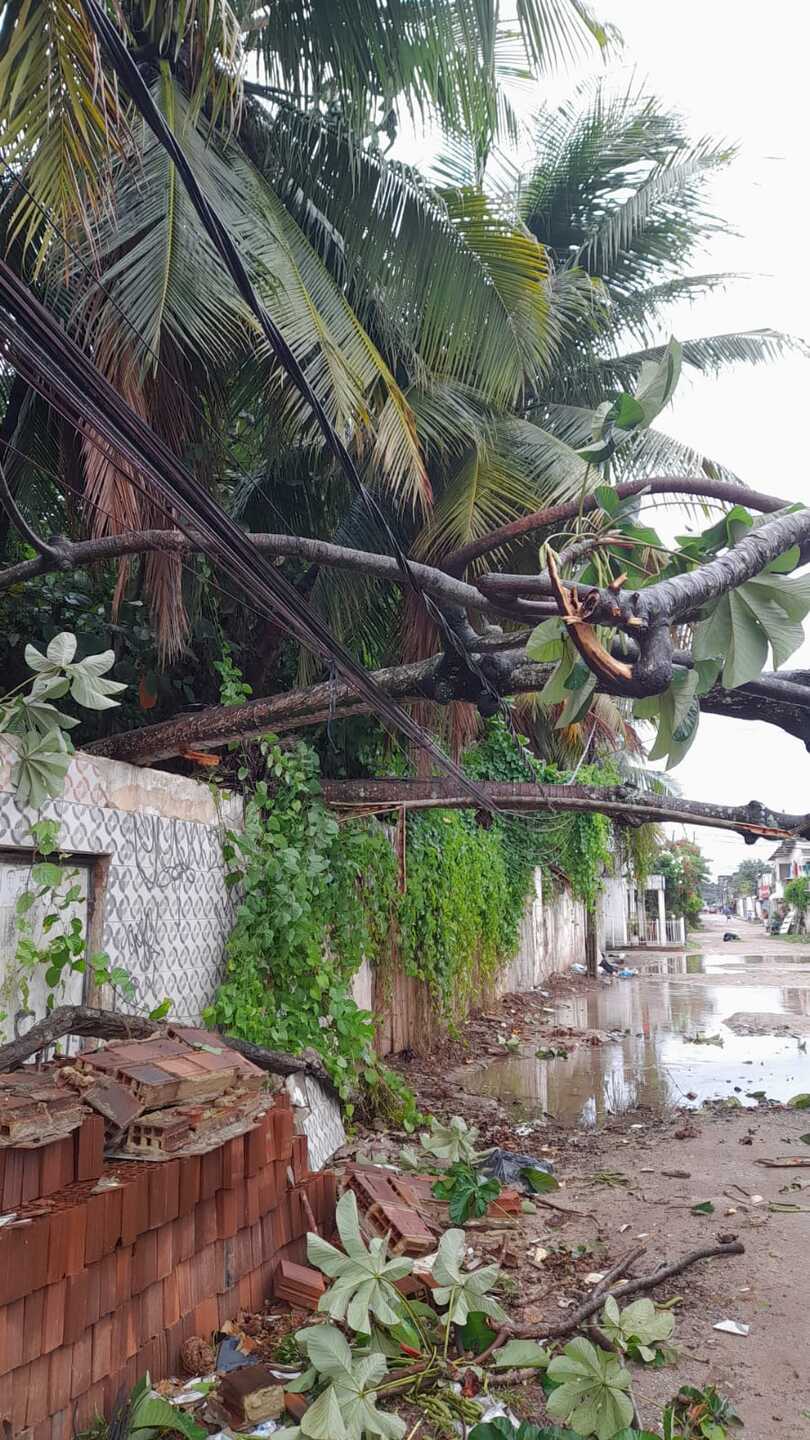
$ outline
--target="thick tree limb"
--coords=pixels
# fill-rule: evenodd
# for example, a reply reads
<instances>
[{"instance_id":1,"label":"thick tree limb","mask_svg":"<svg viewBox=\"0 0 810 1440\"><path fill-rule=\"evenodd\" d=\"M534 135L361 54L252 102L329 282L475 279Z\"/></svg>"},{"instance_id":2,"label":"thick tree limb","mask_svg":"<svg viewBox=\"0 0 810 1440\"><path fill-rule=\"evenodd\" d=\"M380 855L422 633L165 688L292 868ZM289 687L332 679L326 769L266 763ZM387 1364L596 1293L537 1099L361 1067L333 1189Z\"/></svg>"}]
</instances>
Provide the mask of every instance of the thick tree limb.
<instances>
[{"instance_id":1,"label":"thick tree limb","mask_svg":"<svg viewBox=\"0 0 810 1440\"><path fill-rule=\"evenodd\" d=\"M658 476L618 483L614 491L620 500L644 493L657 494L692 495L715 500L729 505L738 504L766 513L783 508L790 501L749 489L745 485L713 480L705 476L692 477ZM558 525L599 508L599 502L593 493L584 498L538 510L500 527L458 549L443 561L443 568L455 575L461 575L470 563L493 550L538 530Z\"/></svg>"},{"instance_id":2,"label":"thick tree limb","mask_svg":"<svg viewBox=\"0 0 810 1440\"><path fill-rule=\"evenodd\" d=\"M82 1006L62 1006L56 1008L43 1020L34 1025L24 1036L0 1047L0 1073L13 1071L34 1055L68 1035L109 1040L143 1039L166 1030L166 1026L139 1016ZM334 1087L320 1060L311 1050L297 1056L265 1049L235 1037L221 1036L223 1042L269 1073L284 1075L304 1072L313 1076L334 1095Z\"/></svg>"},{"instance_id":3,"label":"thick tree limb","mask_svg":"<svg viewBox=\"0 0 810 1440\"><path fill-rule=\"evenodd\" d=\"M481 782L489 799L499 810L523 814L544 813L602 813L618 821L635 825L651 822L684 823L732 830L752 838L798 835L810 837L810 815L773 811L754 800L743 806L731 806L639 791L630 785L550 784L527 782ZM470 799L451 781L438 777L425 780L382 779L324 780L321 785L325 800L333 806L435 808L455 809L470 808Z\"/></svg>"},{"instance_id":4,"label":"thick tree limb","mask_svg":"<svg viewBox=\"0 0 810 1440\"><path fill-rule=\"evenodd\" d=\"M85 747L89 752L140 765L148 765L179 754L186 748L218 748L233 740L245 740L269 731L284 733L324 722L331 713L340 718L368 712L368 707L345 682L324 683L255 700L238 707L217 706L157 724L111 736ZM747 720L760 720L798 737L810 750L810 671L786 671L776 675L765 671L756 683L728 690L716 685L701 701L702 711ZM467 698L460 686L449 688L444 656L436 655L426 660L379 670L372 677L390 695L402 701L428 700L444 704L456 698ZM540 691L553 667L528 661L523 648L482 651L475 656L502 695ZM676 653L679 664L687 658Z\"/></svg>"},{"instance_id":5,"label":"thick tree limb","mask_svg":"<svg viewBox=\"0 0 810 1440\"><path fill-rule=\"evenodd\" d=\"M189 537L177 530L145 530L125 532L77 542L63 541L49 555L43 554L0 571L0 592L57 569L75 569L135 554L161 552L183 556L205 551L207 542L202 538ZM406 581L396 558L341 546L308 537L267 533L253 533L246 536L261 552L274 556L297 558L320 567L338 567L401 585ZM474 587L433 567L409 561L411 573L425 591L439 601L486 613L497 613L496 606Z\"/></svg>"}]
</instances>

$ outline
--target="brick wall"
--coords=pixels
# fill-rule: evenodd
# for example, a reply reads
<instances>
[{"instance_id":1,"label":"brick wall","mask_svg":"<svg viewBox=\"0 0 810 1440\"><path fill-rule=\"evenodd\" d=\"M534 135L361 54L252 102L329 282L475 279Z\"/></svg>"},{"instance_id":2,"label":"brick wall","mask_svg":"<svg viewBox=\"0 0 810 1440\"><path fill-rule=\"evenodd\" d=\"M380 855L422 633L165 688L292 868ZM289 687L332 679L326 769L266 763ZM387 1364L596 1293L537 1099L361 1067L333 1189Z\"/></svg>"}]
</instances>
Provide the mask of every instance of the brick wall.
<instances>
[{"instance_id":1,"label":"brick wall","mask_svg":"<svg viewBox=\"0 0 810 1440\"><path fill-rule=\"evenodd\" d=\"M93 1132L73 1141L74 1175L95 1171L93 1178L76 1179L45 1199L33 1178L17 1212L26 1222L0 1227L0 1419L15 1437L31 1432L31 1440L69 1440L98 1414L110 1416L116 1402L147 1370L155 1380L178 1372L180 1348L194 1334L207 1338L241 1309L259 1311L271 1292L274 1273L281 1259L302 1260L305 1254L306 1198L320 1228L331 1231L335 1204L334 1175L309 1171L306 1138L294 1135L289 1098L283 1091L255 1128L204 1153L160 1162L104 1162L92 1163ZM5 1176L26 1172L12 1157L24 1152L5 1149Z\"/></svg>"}]
</instances>

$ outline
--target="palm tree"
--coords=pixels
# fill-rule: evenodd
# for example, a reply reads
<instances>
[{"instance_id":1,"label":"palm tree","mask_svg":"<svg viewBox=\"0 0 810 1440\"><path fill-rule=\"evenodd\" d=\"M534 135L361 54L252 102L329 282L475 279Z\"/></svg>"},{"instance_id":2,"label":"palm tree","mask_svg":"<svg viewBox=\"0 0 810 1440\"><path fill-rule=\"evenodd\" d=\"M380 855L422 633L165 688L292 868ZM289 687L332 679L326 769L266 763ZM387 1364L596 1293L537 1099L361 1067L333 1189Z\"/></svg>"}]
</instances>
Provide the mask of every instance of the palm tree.
<instances>
[{"instance_id":1,"label":"palm tree","mask_svg":"<svg viewBox=\"0 0 810 1440\"><path fill-rule=\"evenodd\" d=\"M506 411L550 360L550 274L543 246L475 189L445 200L406 167L387 163L380 150L406 112L489 136L514 133L515 121L500 80L505 43L514 64L515 37L499 24L496 0L410 0L393 8L376 0L281 0L270 4L129 0L114 9L166 122L179 136L206 196L237 241L255 284L329 415L381 491L410 514L425 514L430 505L429 424L422 422L409 393L416 376L424 389L437 375ZM132 114L107 74L80 0L11 0L0 18L0 131L6 169L5 238L18 263L133 407L227 494L231 484L242 495L245 472L300 466L301 448L327 489L337 483L325 463L309 415L291 391L208 242L164 151ZM38 500L43 463L60 476L67 518L97 533L169 522L123 463L92 436L66 436L37 401L18 392L3 433L18 494ZM534 70L602 36L579 0L517 0L520 65ZM161 555L143 565L164 658L179 652L188 630L177 561ZM118 599L129 578L121 569Z\"/></svg>"}]
</instances>

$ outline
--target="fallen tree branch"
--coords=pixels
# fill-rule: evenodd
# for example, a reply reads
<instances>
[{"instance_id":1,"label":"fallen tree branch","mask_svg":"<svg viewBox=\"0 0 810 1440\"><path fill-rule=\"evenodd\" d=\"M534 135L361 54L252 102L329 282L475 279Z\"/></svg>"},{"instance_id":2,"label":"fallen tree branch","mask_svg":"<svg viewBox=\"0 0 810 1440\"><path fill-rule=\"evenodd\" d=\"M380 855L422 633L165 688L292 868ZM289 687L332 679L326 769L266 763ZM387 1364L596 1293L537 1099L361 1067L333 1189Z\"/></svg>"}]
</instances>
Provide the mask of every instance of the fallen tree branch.
<instances>
[{"instance_id":1,"label":"fallen tree branch","mask_svg":"<svg viewBox=\"0 0 810 1440\"><path fill-rule=\"evenodd\" d=\"M615 485L615 494L620 501L643 493L695 495L730 505L739 504L764 513L769 513L783 508L792 502L765 493L751 490L743 484L709 479L703 475L696 477L662 476L635 479ZM443 568L451 574L460 575L471 562L489 552L540 529L546 529L601 508L595 492L584 497L536 511L501 526L459 548L443 560Z\"/></svg>"},{"instance_id":2,"label":"fallen tree branch","mask_svg":"<svg viewBox=\"0 0 810 1440\"><path fill-rule=\"evenodd\" d=\"M165 1033L167 1026L140 1016L80 1005L57 1007L43 1020L34 1025L26 1034L0 1047L0 1073L6 1073L17 1068L34 1055L68 1035L109 1040L144 1039L159 1033ZM287 1075L303 1072L313 1076L334 1095L334 1087L319 1058L310 1050L298 1056L265 1049L238 1038L222 1035L222 1042L269 1073ZM215 1039L220 1032L211 1032Z\"/></svg>"},{"instance_id":3,"label":"fallen tree branch","mask_svg":"<svg viewBox=\"0 0 810 1440\"><path fill-rule=\"evenodd\" d=\"M185 748L221 747L232 740L243 740L271 731L283 734L323 722L329 717L340 718L367 713L370 707L350 686L339 680L333 685L327 682L250 701L241 706L213 706L192 714L104 738L85 747L89 752L139 765L151 764L182 753ZM810 749L810 671L764 672L756 681L729 691L717 685L700 701L703 713L763 721L798 737ZM442 654L424 660L377 670L371 677L389 695L404 701L427 700L443 704L466 697L452 691ZM522 644L509 649L476 651L473 656L501 695L540 691L554 666L528 661ZM672 658L682 665L687 657L676 651Z\"/></svg>"},{"instance_id":4,"label":"fallen tree branch","mask_svg":"<svg viewBox=\"0 0 810 1440\"><path fill-rule=\"evenodd\" d=\"M536 1322L524 1325L511 1327L510 1336L521 1338L541 1337L545 1339L556 1339L570 1334L584 1325L600 1308L610 1295L622 1302L631 1296L646 1292L655 1288L704 1259L723 1258L744 1254L746 1249L740 1241L702 1248L690 1252L679 1261L660 1267L649 1275L625 1283L619 1288L612 1286L610 1290L601 1290L593 1295L565 1319L549 1326Z\"/></svg>"}]
</instances>

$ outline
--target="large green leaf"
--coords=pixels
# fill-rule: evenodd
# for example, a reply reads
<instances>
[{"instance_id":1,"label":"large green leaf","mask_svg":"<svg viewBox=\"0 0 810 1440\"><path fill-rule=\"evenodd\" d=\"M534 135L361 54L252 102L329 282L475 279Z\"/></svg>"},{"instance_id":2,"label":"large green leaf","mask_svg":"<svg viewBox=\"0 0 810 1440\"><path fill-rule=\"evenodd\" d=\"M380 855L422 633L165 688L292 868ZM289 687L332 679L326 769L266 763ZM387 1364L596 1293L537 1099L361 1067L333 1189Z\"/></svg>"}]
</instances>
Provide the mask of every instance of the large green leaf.
<instances>
[{"instance_id":1,"label":"large green leaf","mask_svg":"<svg viewBox=\"0 0 810 1440\"><path fill-rule=\"evenodd\" d=\"M498 1265L483 1266L472 1272L464 1271L464 1259L466 1248L466 1233L460 1229L450 1229L441 1237L432 1271L433 1278L436 1283L432 1296L437 1305L447 1308L448 1319L453 1323L463 1325L471 1313L483 1313L502 1324L507 1320L506 1312L489 1293L499 1277Z\"/></svg>"},{"instance_id":2,"label":"large green leaf","mask_svg":"<svg viewBox=\"0 0 810 1440\"><path fill-rule=\"evenodd\" d=\"M388 1258L386 1240L374 1237L367 1247L360 1232L356 1198L353 1192L346 1191L336 1206L336 1222L345 1254L316 1234L310 1233L306 1239L309 1262L335 1281L319 1300L318 1309L336 1320L345 1321L356 1333L370 1333L372 1313L383 1325L394 1325L402 1317L395 1282L411 1273L413 1263L405 1257Z\"/></svg>"},{"instance_id":3,"label":"large green leaf","mask_svg":"<svg viewBox=\"0 0 810 1440\"><path fill-rule=\"evenodd\" d=\"M632 1423L633 1405L628 1395L630 1376L613 1354L598 1349L583 1337L577 1337L565 1346L563 1353L550 1362L547 1375L559 1385L547 1398L547 1408L551 1417L568 1422L576 1433L584 1436L595 1435L598 1440L610 1440Z\"/></svg>"}]
</instances>

